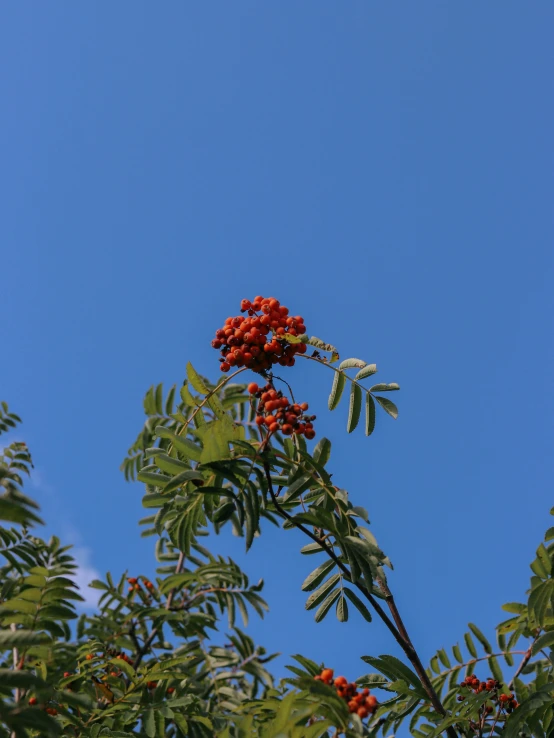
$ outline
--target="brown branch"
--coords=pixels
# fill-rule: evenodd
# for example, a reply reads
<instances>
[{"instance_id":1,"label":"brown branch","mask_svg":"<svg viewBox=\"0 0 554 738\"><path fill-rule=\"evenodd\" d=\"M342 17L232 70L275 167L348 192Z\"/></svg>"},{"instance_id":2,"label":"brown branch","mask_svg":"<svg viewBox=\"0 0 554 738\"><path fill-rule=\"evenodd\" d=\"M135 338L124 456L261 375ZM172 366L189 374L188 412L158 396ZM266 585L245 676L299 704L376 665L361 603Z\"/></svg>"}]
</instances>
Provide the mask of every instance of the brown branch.
<instances>
[{"instance_id":1,"label":"brown branch","mask_svg":"<svg viewBox=\"0 0 554 738\"><path fill-rule=\"evenodd\" d=\"M146 653L150 648L153 641L159 631L159 626L155 626L152 630L150 634L146 639L142 647L138 650L137 655L133 663L133 667L136 671ZM181 572L184 565L185 557L184 552L180 552L177 564L175 570L175 575ZM165 608L166 610L170 610L175 593L177 589L175 586L169 593L166 601Z\"/></svg>"},{"instance_id":2,"label":"brown branch","mask_svg":"<svg viewBox=\"0 0 554 738\"><path fill-rule=\"evenodd\" d=\"M511 691L514 687L515 681L520 674L526 666L530 660L532 656L532 648L540 636L540 630L535 637L532 643L529 647L512 678L508 686Z\"/></svg>"},{"instance_id":3,"label":"brown branch","mask_svg":"<svg viewBox=\"0 0 554 738\"><path fill-rule=\"evenodd\" d=\"M437 712L443 716L448 715L433 687L429 678L409 637L393 599L392 601L393 607L388 603L396 623L394 624L369 590L358 582L353 582L349 570L340 560L333 550L329 547L324 539L319 537L293 518L280 504L273 489L269 462L264 458L263 465L270 495L273 503L279 514L320 546L323 550L337 565L349 582L358 588L369 602L391 633L404 652L414 668L431 703ZM455 730L451 726L446 730L450 738L457 738ZM388 595L392 599L392 595Z\"/></svg>"}]
</instances>

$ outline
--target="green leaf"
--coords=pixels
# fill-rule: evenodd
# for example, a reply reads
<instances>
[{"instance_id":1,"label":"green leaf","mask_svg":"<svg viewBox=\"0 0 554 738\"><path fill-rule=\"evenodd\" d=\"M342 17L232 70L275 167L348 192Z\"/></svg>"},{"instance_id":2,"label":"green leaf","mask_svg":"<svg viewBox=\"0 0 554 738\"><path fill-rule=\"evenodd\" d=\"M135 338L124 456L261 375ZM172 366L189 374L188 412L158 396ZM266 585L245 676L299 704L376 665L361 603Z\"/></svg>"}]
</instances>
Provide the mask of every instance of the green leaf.
<instances>
[{"instance_id":1,"label":"green leaf","mask_svg":"<svg viewBox=\"0 0 554 738\"><path fill-rule=\"evenodd\" d=\"M204 477L200 472L193 470L186 470L173 477L164 489L164 493L168 493L171 492L190 481L194 480L199 481L204 481Z\"/></svg>"},{"instance_id":2,"label":"green leaf","mask_svg":"<svg viewBox=\"0 0 554 738\"><path fill-rule=\"evenodd\" d=\"M0 648L19 647L45 644L50 643L52 639L47 633L24 630L0 630Z\"/></svg>"},{"instance_id":3,"label":"green leaf","mask_svg":"<svg viewBox=\"0 0 554 738\"><path fill-rule=\"evenodd\" d=\"M354 377L355 381L359 381L368 377L376 373L377 372L377 368L376 364L368 364L362 368Z\"/></svg>"},{"instance_id":4,"label":"green leaf","mask_svg":"<svg viewBox=\"0 0 554 738\"><path fill-rule=\"evenodd\" d=\"M502 605L502 609L508 612L518 614L522 614L526 613L527 609L527 605L520 603L507 603Z\"/></svg>"},{"instance_id":5,"label":"green leaf","mask_svg":"<svg viewBox=\"0 0 554 738\"><path fill-rule=\"evenodd\" d=\"M344 593L348 598L354 605L367 622L371 622L372 618L371 613L365 605L353 591L345 587Z\"/></svg>"},{"instance_id":6,"label":"green leaf","mask_svg":"<svg viewBox=\"0 0 554 738\"><path fill-rule=\"evenodd\" d=\"M210 392L209 388L207 387L202 379L195 370L190 362L188 362L186 368L187 376L190 383L195 390L201 394L206 395Z\"/></svg>"},{"instance_id":7,"label":"green leaf","mask_svg":"<svg viewBox=\"0 0 554 738\"><path fill-rule=\"evenodd\" d=\"M336 615L339 622L347 622L348 618L348 607L346 599L342 593L337 601L336 610Z\"/></svg>"},{"instance_id":8,"label":"green leaf","mask_svg":"<svg viewBox=\"0 0 554 738\"><path fill-rule=\"evenodd\" d=\"M362 369L367 366L366 362L355 358L349 358L351 359L346 359L342 361L338 367L340 371L350 368L357 368Z\"/></svg>"},{"instance_id":9,"label":"green leaf","mask_svg":"<svg viewBox=\"0 0 554 738\"><path fill-rule=\"evenodd\" d=\"M464 636L465 643L468 650L472 657L477 658L478 654L475 645L471 636L469 633L465 633Z\"/></svg>"},{"instance_id":10,"label":"green leaf","mask_svg":"<svg viewBox=\"0 0 554 738\"><path fill-rule=\"evenodd\" d=\"M305 606L306 610L314 609L327 595L330 590L336 585L340 578L340 574L336 573L329 578L326 582L308 597Z\"/></svg>"},{"instance_id":11,"label":"green leaf","mask_svg":"<svg viewBox=\"0 0 554 738\"><path fill-rule=\"evenodd\" d=\"M146 484L159 487L163 489L168 482L172 478L167 475L163 474L159 474L152 472L144 472L140 471L137 476L138 481L142 481Z\"/></svg>"},{"instance_id":12,"label":"green leaf","mask_svg":"<svg viewBox=\"0 0 554 738\"><path fill-rule=\"evenodd\" d=\"M392 391L400 390L400 386L396 383L380 383L371 387L369 391L371 392Z\"/></svg>"},{"instance_id":13,"label":"green leaf","mask_svg":"<svg viewBox=\"0 0 554 738\"><path fill-rule=\"evenodd\" d=\"M490 668L490 670L494 678L501 683L503 683L504 679L502 671L498 663L497 659L493 656L491 656L488 661Z\"/></svg>"},{"instance_id":14,"label":"green leaf","mask_svg":"<svg viewBox=\"0 0 554 738\"><path fill-rule=\"evenodd\" d=\"M537 653L544 648L554 648L554 631L551 631L544 634L537 639L534 643L532 647L532 651L533 655Z\"/></svg>"},{"instance_id":15,"label":"green leaf","mask_svg":"<svg viewBox=\"0 0 554 738\"><path fill-rule=\"evenodd\" d=\"M331 451L331 443L329 439L322 437L315 447L313 453L313 459L319 464L323 466L327 463L330 457Z\"/></svg>"},{"instance_id":16,"label":"green leaf","mask_svg":"<svg viewBox=\"0 0 554 738\"><path fill-rule=\"evenodd\" d=\"M307 341L302 335L302 341L317 348L318 349L332 353L330 360L331 364L339 359L339 355L337 349L333 346L314 336L310 337Z\"/></svg>"},{"instance_id":17,"label":"green leaf","mask_svg":"<svg viewBox=\"0 0 554 738\"><path fill-rule=\"evenodd\" d=\"M143 722L143 726L144 730L149 738L155 738L156 734L156 726L154 710L151 708L144 713Z\"/></svg>"},{"instance_id":18,"label":"green leaf","mask_svg":"<svg viewBox=\"0 0 554 738\"><path fill-rule=\"evenodd\" d=\"M352 384L351 388L349 410L347 424L347 432L350 433L355 429L359 421L361 408L362 394L359 386Z\"/></svg>"},{"instance_id":19,"label":"green leaf","mask_svg":"<svg viewBox=\"0 0 554 738\"><path fill-rule=\"evenodd\" d=\"M315 569L304 581L301 588L304 591L310 591L316 588L325 578L335 566L335 562L332 560L328 560Z\"/></svg>"},{"instance_id":20,"label":"green leaf","mask_svg":"<svg viewBox=\"0 0 554 738\"><path fill-rule=\"evenodd\" d=\"M171 440L176 449L182 453L186 457L194 461L199 461L202 451L200 447L185 437L178 435L163 426L157 426L154 431L159 438L167 438Z\"/></svg>"},{"instance_id":21,"label":"green leaf","mask_svg":"<svg viewBox=\"0 0 554 738\"><path fill-rule=\"evenodd\" d=\"M30 688L35 687L42 688L46 686L43 680L28 671L22 671L7 669L0 669L0 683L3 687L14 688L20 687L25 688Z\"/></svg>"},{"instance_id":22,"label":"green leaf","mask_svg":"<svg viewBox=\"0 0 554 738\"><path fill-rule=\"evenodd\" d=\"M317 611L315 615L315 621L319 622L324 619L328 612L331 607L339 596L340 594L340 589L337 588L329 594L325 600L321 605Z\"/></svg>"},{"instance_id":23,"label":"green leaf","mask_svg":"<svg viewBox=\"0 0 554 738\"><path fill-rule=\"evenodd\" d=\"M554 580L550 579L533 588L529 597L529 610L532 614L539 625L543 625L551 598L553 594Z\"/></svg>"},{"instance_id":24,"label":"green leaf","mask_svg":"<svg viewBox=\"0 0 554 738\"><path fill-rule=\"evenodd\" d=\"M328 402L328 406L330 410L334 410L338 405L342 396L343 391L345 386L345 375L341 372L336 371L334 375L334 378L332 387Z\"/></svg>"},{"instance_id":25,"label":"green leaf","mask_svg":"<svg viewBox=\"0 0 554 738\"><path fill-rule=\"evenodd\" d=\"M374 401L372 396L368 393L366 393L366 423L365 432L366 436L370 436L373 432L375 427L375 412L376 410Z\"/></svg>"},{"instance_id":26,"label":"green leaf","mask_svg":"<svg viewBox=\"0 0 554 738\"><path fill-rule=\"evenodd\" d=\"M452 647L452 649L454 657L458 663L464 663L463 657L458 644L457 644Z\"/></svg>"},{"instance_id":27,"label":"green leaf","mask_svg":"<svg viewBox=\"0 0 554 738\"><path fill-rule=\"evenodd\" d=\"M397 419L398 415L398 409L394 403L386 398L375 395L375 399L380 405L389 415L395 419Z\"/></svg>"},{"instance_id":28,"label":"green leaf","mask_svg":"<svg viewBox=\"0 0 554 738\"><path fill-rule=\"evenodd\" d=\"M481 644L486 652L486 653L490 654L494 653L491 645L484 635L477 626L472 623L468 623L468 627L469 627L473 634L478 640Z\"/></svg>"}]
</instances>

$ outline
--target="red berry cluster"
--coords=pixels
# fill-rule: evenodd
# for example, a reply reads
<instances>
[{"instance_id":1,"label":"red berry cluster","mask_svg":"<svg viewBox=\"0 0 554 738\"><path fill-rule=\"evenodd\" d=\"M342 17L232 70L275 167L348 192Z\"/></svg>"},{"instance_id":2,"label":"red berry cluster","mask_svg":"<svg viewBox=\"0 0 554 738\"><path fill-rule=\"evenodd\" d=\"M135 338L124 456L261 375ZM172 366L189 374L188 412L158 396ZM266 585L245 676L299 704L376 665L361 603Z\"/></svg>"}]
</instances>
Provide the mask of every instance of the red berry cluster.
<instances>
[{"instance_id":1,"label":"red berry cluster","mask_svg":"<svg viewBox=\"0 0 554 738\"><path fill-rule=\"evenodd\" d=\"M499 705L509 713L520 705L519 704L512 693L508 694L502 693L498 694L501 687L501 683L490 677L485 681L480 681L474 674L470 674L465 680L460 683L460 688L465 688L471 690L475 695L484 692L490 692L492 701L497 705ZM485 708L488 713L492 713L493 709L490 705ZM463 695L458 695L458 701L464 701Z\"/></svg>"},{"instance_id":2,"label":"red berry cluster","mask_svg":"<svg viewBox=\"0 0 554 738\"><path fill-rule=\"evenodd\" d=\"M270 434L279 431L285 435L297 434L305 436L309 441L315 437L315 433L312 422L316 419L316 415L309 416L304 413L308 410L308 403L299 404L290 402L288 398L284 396L282 392L278 391L269 383L260 389L256 383L252 383L248 385L248 392L259 399L255 421L258 426L266 426Z\"/></svg>"},{"instance_id":3,"label":"red berry cluster","mask_svg":"<svg viewBox=\"0 0 554 738\"><path fill-rule=\"evenodd\" d=\"M371 695L369 689L365 688L359 692L356 683L351 682L349 683L343 675L333 679L334 671L331 669L323 669L321 673L314 678L336 688L338 696L347 702L350 713L355 713L362 719L374 714L378 706L378 702L375 696Z\"/></svg>"},{"instance_id":4,"label":"red berry cluster","mask_svg":"<svg viewBox=\"0 0 554 738\"><path fill-rule=\"evenodd\" d=\"M232 366L249 368L257 372L262 372L271 368L274 363L283 366L294 366L294 353L305 353L307 346L303 343L290 344L284 335L299 336L306 332L303 318L299 316L289 316L289 309L274 298L265 298L257 295L252 302L245 299L241 301L241 313L247 312L247 316L228 317L223 327L216 331L216 336L212 343L213 348L221 350L220 370L227 373Z\"/></svg>"},{"instance_id":5,"label":"red berry cluster","mask_svg":"<svg viewBox=\"0 0 554 738\"><path fill-rule=\"evenodd\" d=\"M138 592L145 601L149 601L152 599L149 593L144 591L140 585L141 585L140 581L135 577L131 577L127 580L130 585L128 592L131 594L134 592ZM157 587L149 580L143 577L144 581L144 585L149 592L150 592Z\"/></svg>"}]
</instances>

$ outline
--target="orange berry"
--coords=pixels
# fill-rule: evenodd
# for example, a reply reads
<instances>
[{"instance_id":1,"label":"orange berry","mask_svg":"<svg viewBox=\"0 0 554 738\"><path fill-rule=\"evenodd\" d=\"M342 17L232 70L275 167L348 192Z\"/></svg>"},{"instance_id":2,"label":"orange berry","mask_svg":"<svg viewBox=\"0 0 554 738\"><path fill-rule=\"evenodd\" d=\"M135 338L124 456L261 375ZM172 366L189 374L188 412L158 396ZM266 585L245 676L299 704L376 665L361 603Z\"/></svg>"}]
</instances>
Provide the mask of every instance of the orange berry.
<instances>
[{"instance_id":1,"label":"orange berry","mask_svg":"<svg viewBox=\"0 0 554 738\"><path fill-rule=\"evenodd\" d=\"M322 680L327 682L332 680L334 675L334 671L331 669L325 669L321 672L321 676Z\"/></svg>"},{"instance_id":2,"label":"orange berry","mask_svg":"<svg viewBox=\"0 0 554 738\"><path fill-rule=\"evenodd\" d=\"M228 372L230 368L230 364L227 362L222 362L220 365L220 370L223 372Z\"/></svg>"},{"instance_id":3,"label":"orange berry","mask_svg":"<svg viewBox=\"0 0 554 738\"><path fill-rule=\"evenodd\" d=\"M305 431L305 435L308 440L310 440L314 438L316 434L314 430L312 429L306 429Z\"/></svg>"},{"instance_id":4,"label":"orange berry","mask_svg":"<svg viewBox=\"0 0 554 738\"><path fill-rule=\"evenodd\" d=\"M259 388L257 384L255 383L250 383L247 388L248 392L251 394L256 394L259 390Z\"/></svg>"},{"instance_id":5,"label":"orange berry","mask_svg":"<svg viewBox=\"0 0 554 738\"><path fill-rule=\"evenodd\" d=\"M128 578L127 581L128 583L133 585L137 583L137 578Z\"/></svg>"},{"instance_id":6,"label":"orange berry","mask_svg":"<svg viewBox=\"0 0 554 738\"><path fill-rule=\"evenodd\" d=\"M276 421L269 426L269 431L273 433L278 431L279 429L279 425Z\"/></svg>"},{"instance_id":7,"label":"orange berry","mask_svg":"<svg viewBox=\"0 0 554 738\"><path fill-rule=\"evenodd\" d=\"M36 697L31 697L29 700L29 705L33 706L37 704L38 701Z\"/></svg>"},{"instance_id":8,"label":"orange berry","mask_svg":"<svg viewBox=\"0 0 554 738\"><path fill-rule=\"evenodd\" d=\"M94 658L93 654L90 653L86 655L86 660L92 660Z\"/></svg>"},{"instance_id":9,"label":"orange berry","mask_svg":"<svg viewBox=\"0 0 554 738\"><path fill-rule=\"evenodd\" d=\"M284 435L291 435L293 431L293 427L291 425L287 423L282 426L282 431Z\"/></svg>"},{"instance_id":10,"label":"orange berry","mask_svg":"<svg viewBox=\"0 0 554 738\"><path fill-rule=\"evenodd\" d=\"M343 676L339 676L334 680L334 684L337 686L344 686L348 683L346 678Z\"/></svg>"},{"instance_id":11,"label":"orange berry","mask_svg":"<svg viewBox=\"0 0 554 738\"><path fill-rule=\"evenodd\" d=\"M362 719L366 718L369 714L369 710L362 706L357 709L357 713L360 718Z\"/></svg>"}]
</instances>

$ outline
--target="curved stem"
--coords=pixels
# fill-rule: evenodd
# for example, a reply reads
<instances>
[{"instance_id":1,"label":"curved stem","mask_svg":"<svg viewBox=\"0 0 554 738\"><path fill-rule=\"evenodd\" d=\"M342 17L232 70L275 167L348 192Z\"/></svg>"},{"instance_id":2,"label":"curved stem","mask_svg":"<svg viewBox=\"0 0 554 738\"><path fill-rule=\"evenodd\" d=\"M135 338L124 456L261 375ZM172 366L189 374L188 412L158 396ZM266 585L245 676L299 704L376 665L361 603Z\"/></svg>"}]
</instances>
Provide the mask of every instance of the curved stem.
<instances>
[{"instance_id":1,"label":"curved stem","mask_svg":"<svg viewBox=\"0 0 554 738\"><path fill-rule=\"evenodd\" d=\"M376 599L366 587L358 582L353 582L349 570L339 558L325 540L314 533L293 518L288 511L281 506L275 494L271 477L270 463L264 457L263 465L268 488L273 504L281 516L319 545L322 549L336 564L349 582L353 583L370 603L402 649L413 666L428 697L435 710L444 717L447 713L431 683L431 682L411 641L395 605L393 615L395 617L396 625L391 620ZM451 738L456 738L456 731L450 726L446 731ZM392 599L390 591L388 597Z\"/></svg>"}]
</instances>

